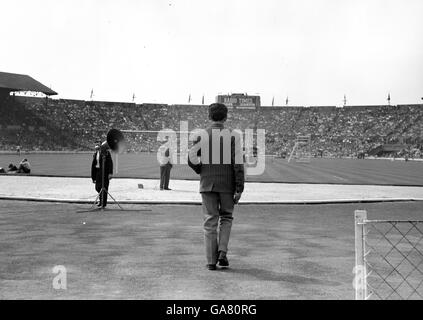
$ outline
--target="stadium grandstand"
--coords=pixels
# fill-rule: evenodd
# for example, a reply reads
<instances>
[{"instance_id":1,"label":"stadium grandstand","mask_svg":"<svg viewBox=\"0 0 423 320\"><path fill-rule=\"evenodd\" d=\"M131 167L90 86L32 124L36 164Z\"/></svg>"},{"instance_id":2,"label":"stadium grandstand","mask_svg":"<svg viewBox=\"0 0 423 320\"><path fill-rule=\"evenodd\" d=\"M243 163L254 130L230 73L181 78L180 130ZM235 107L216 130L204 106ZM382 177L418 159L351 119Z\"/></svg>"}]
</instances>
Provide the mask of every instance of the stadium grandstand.
<instances>
[{"instance_id":1,"label":"stadium grandstand","mask_svg":"<svg viewBox=\"0 0 423 320\"><path fill-rule=\"evenodd\" d=\"M358 157L362 154L378 156L406 156L412 158L421 158L423 153L423 104L410 105L348 106L340 108L331 106L291 107L262 107L254 110L246 109L232 109L227 124L233 128L246 129L266 129L266 153L284 157L289 156L298 135L311 135L311 157ZM15 149L18 144L25 151L47 150L64 151L85 151L92 150L93 143L104 135L105 128L114 127L127 130L159 130L166 128L178 130L180 121L188 121L190 130L206 126L207 107L203 105L189 105L143 104L59 99L9 95L1 101L0 140L0 149L6 151ZM56 93L27 76L12 77L1 73L2 77L16 80L9 82L16 84L7 86L0 79L0 87L10 91L40 91L48 96ZM128 135L128 152L155 151L158 146L155 135L144 134Z\"/></svg>"},{"instance_id":2,"label":"stadium grandstand","mask_svg":"<svg viewBox=\"0 0 423 320\"><path fill-rule=\"evenodd\" d=\"M31 77L27 75L17 74L14 73L0 72L0 98L3 100L9 97L11 92L37 92L45 94L47 96L57 95L57 93L36 80Z\"/></svg>"}]
</instances>

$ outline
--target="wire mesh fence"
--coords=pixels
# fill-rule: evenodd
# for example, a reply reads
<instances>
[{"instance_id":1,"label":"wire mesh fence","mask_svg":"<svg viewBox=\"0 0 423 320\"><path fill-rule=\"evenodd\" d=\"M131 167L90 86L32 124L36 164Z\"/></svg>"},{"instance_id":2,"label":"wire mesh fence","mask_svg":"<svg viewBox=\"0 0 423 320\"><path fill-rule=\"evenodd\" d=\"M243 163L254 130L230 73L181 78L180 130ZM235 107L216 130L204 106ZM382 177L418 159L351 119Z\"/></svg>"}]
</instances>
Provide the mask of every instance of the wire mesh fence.
<instances>
[{"instance_id":1,"label":"wire mesh fence","mask_svg":"<svg viewBox=\"0 0 423 320\"><path fill-rule=\"evenodd\" d=\"M356 276L354 284L356 292L356 299L404 300L417 299L423 299L423 221L395 220L367 220L367 211L357 210L355 214L355 228L356 262L355 272Z\"/></svg>"}]
</instances>

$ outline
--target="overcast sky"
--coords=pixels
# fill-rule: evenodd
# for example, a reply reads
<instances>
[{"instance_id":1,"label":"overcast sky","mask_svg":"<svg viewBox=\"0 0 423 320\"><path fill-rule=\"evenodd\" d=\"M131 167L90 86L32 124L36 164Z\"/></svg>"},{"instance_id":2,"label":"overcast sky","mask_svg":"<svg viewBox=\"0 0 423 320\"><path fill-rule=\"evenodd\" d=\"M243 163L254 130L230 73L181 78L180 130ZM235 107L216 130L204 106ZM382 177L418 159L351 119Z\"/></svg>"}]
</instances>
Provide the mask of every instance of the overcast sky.
<instances>
[{"instance_id":1,"label":"overcast sky","mask_svg":"<svg viewBox=\"0 0 423 320\"><path fill-rule=\"evenodd\" d=\"M219 0L207 1L191 0L27 0L13 1L1 0L0 37L0 71L29 74L59 93L61 98L88 99L93 87L95 100L131 101L134 92L138 102L186 103L191 93L193 103L200 103L204 93L206 103L212 103L218 93L239 92L262 95L262 105L270 105L274 95L276 105L283 105L287 95L292 105L341 105L345 92L349 104L384 104L390 91L393 103L421 103L423 94L423 0Z\"/></svg>"}]
</instances>

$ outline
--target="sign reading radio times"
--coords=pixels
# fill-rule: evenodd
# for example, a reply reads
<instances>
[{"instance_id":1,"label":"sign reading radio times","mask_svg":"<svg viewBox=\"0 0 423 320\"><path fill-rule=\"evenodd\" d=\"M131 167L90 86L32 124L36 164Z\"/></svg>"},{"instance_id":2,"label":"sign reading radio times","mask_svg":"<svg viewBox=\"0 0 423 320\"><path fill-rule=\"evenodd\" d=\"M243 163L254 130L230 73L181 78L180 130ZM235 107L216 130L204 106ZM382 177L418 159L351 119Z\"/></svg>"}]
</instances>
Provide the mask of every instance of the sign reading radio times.
<instances>
[{"instance_id":1,"label":"sign reading radio times","mask_svg":"<svg viewBox=\"0 0 423 320\"><path fill-rule=\"evenodd\" d=\"M245 94L232 94L230 95L218 95L216 100L218 103L222 103L225 104L228 108L245 109L256 109L260 107L260 96L252 96Z\"/></svg>"}]
</instances>

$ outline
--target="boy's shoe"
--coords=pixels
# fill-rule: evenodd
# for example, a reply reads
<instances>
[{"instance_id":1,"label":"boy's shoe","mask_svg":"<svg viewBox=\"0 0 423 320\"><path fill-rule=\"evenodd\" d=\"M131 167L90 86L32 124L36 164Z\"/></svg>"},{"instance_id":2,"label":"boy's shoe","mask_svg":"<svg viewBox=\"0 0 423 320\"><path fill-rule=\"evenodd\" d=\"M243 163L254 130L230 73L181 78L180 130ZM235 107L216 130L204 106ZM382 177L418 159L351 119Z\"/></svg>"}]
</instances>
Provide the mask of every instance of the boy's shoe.
<instances>
[{"instance_id":1,"label":"boy's shoe","mask_svg":"<svg viewBox=\"0 0 423 320\"><path fill-rule=\"evenodd\" d=\"M226 252L221 251L220 250L218 259L218 263L217 265L222 268L227 268L229 267L229 263L226 254Z\"/></svg>"},{"instance_id":2,"label":"boy's shoe","mask_svg":"<svg viewBox=\"0 0 423 320\"><path fill-rule=\"evenodd\" d=\"M217 268L216 269L216 264L207 264L207 269L210 270L216 270Z\"/></svg>"}]
</instances>

